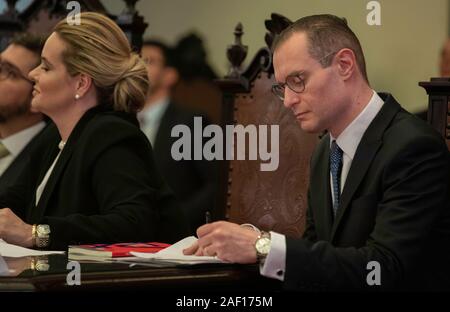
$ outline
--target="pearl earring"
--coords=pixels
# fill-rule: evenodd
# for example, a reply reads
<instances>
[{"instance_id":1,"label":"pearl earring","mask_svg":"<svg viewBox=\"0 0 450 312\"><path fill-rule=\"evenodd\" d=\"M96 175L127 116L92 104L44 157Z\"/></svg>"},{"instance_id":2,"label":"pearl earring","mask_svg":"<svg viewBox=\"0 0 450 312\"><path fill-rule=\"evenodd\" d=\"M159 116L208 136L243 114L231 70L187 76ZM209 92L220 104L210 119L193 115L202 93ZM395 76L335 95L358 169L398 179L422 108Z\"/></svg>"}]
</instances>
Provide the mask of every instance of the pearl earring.
<instances>
[{"instance_id":1,"label":"pearl earring","mask_svg":"<svg viewBox=\"0 0 450 312\"><path fill-rule=\"evenodd\" d=\"M80 97L80 95L78 94L77 95L76 93L75 98L77 101Z\"/></svg>"}]
</instances>

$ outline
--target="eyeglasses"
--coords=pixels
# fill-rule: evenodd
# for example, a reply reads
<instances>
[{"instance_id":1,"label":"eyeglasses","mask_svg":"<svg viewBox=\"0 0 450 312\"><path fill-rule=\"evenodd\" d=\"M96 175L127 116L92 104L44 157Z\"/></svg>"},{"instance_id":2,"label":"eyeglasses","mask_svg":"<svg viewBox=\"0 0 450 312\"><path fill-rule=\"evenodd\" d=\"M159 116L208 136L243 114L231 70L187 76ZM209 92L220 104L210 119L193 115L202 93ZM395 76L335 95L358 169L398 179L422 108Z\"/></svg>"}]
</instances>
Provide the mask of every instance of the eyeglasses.
<instances>
[{"instance_id":1,"label":"eyeglasses","mask_svg":"<svg viewBox=\"0 0 450 312\"><path fill-rule=\"evenodd\" d=\"M286 77L286 81L283 83L277 83L272 85L272 93L278 97L282 101L284 101L285 89L286 85L290 90L297 93L301 93L305 91L305 79L302 77L305 71L301 71L301 72L290 75ZM329 53L317 61L320 63L325 59L330 56L338 52L339 51Z\"/></svg>"},{"instance_id":2,"label":"eyeglasses","mask_svg":"<svg viewBox=\"0 0 450 312\"><path fill-rule=\"evenodd\" d=\"M34 82L26 77L26 76L17 69L12 66L8 63L0 62L0 80L12 79L14 80L19 79L23 79L33 84Z\"/></svg>"}]
</instances>

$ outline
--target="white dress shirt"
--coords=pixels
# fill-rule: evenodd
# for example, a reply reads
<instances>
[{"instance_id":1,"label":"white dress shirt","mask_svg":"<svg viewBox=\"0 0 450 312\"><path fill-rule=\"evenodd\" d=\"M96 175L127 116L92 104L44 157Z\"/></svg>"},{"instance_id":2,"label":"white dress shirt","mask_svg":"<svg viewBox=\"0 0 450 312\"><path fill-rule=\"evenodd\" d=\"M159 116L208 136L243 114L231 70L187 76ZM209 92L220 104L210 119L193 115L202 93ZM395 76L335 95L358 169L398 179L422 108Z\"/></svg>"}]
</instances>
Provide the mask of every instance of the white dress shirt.
<instances>
[{"instance_id":1,"label":"white dress shirt","mask_svg":"<svg viewBox=\"0 0 450 312\"><path fill-rule=\"evenodd\" d=\"M50 176L53 171L56 164L60 156L65 145L65 141L60 141L59 145L58 146L59 150L60 150L56 157L54 161L46 173L43 179L38 187L37 186L36 193L36 198L35 205L37 206Z\"/></svg>"},{"instance_id":2,"label":"white dress shirt","mask_svg":"<svg viewBox=\"0 0 450 312\"><path fill-rule=\"evenodd\" d=\"M341 175L341 181L340 185L342 193L350 167L358 146L365 132L370 124L382 108L384 102L374 90L373 95L364 109L344 130L337 138L333 138L330 133L330 147L333 139L343 151L343 165ZM286 262L286 239L284 235L275 232L271 232L271 247L269 253L263 266L260 267L260 273L264 276L276 279L283 281L285 272ZM331 172L330 177L331 190L333 189L332 185ZM332 197L334 202L334 195L332 191Z\"/></svg>"},{"instance_id":3,"label":"white dress shirt","mask_svg":"<svg viewBox=\"0 0 450 312\"><path fill-rule=\"evenodd\" d=\"M9 152L10 154L0 159L0 175L2 175L11 164L14 160L21 152L25 147L45 126L45 122L41 120L41 122L20 131L1 140L3 144Z\"/></svg>"},{"instance_id":4,"label":"white dress shirt","mask_svg":"<svg viewBox=\"0 0 450 312\"><path fill-rule=\"evenodd\" d=\"M138 114L138 121L139 119L141 129L145 134L153 146L154 146L155 141L158 129L162 118L169 104L169 99L170 98L166 97L158 101L145 108L140 112Z\"/></svg>"}]
</instances>

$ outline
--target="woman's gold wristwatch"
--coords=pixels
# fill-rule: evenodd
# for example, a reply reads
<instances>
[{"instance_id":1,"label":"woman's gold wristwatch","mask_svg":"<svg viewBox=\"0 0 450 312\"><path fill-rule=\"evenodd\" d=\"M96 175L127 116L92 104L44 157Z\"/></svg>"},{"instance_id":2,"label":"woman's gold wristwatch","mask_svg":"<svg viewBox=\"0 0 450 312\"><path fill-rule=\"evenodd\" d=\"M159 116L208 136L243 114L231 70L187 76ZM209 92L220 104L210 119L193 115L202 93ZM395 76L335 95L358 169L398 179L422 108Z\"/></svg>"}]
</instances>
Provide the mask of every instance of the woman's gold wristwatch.
<instances>
[{"instance_id":1,"label":"woman's gold wristwatch","mask_svg":"<svg viewBox=\"0 0 450 312\"><path fill-rule=\"evenodd\" d=\"M50 242L50 226L46 224L37 224L39 225L34 224L32 228L32 233L33 243L35 247L40 248L45 248L49 246Z\"/></svg>"},{"instance_id":2,"label":"woman's gold wristwatch","mask_svg":"<svg viewBox=\"0 0 450 312\"><path fill-rule=\"evenodd\" d=\"M35 257L31 257L30 264L30 269L33 271L45 272L49 270L50 266L49 264L48 257L46 256L33 256Z\"/></svg>"}]
</instances>

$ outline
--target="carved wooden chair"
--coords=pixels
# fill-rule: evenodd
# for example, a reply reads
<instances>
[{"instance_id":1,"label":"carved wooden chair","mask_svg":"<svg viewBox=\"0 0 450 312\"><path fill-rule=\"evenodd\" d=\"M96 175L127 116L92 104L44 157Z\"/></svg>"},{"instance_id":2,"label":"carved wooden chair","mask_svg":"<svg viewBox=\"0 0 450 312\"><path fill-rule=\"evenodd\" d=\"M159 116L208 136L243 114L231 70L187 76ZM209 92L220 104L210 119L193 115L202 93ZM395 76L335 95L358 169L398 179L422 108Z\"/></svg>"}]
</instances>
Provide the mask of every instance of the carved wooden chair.
<instances>
[{"instance_id":1,"label":"carved wooden chair","mask_svg":"<svg viewBox=\"0 0 450 312\"><path fill-rule=\"evenodd\" d=\"M265 21L267 32L265 36L266 46L260 49L253 58L245 70L241 70L240 66L247 54L247 47L242 44L241 39L243 32L241 23L235 28L235 43L228 48L227 55L232 65L229 75L217 82L223 93L223 125L230 124L279 125L279 143L280 149L278 170L272 171L260 171L260 161L250 160L235 160L225 161L221 172L222 190L219 200L221 209L214 218L224 218L237 223L251 223L265 230L273 230L294 237L300 237L304 231L307 202L307 193L309 177L309 165L311 154L318 140L318 136L305 133L300 128L295 118L290 110L284 107L280 100L272 94L271 89L274 79L271 53L270 48L275 36L292 23L286 18L277 14L272 14L271 19Z\"/></svg>"},{"instance_id":2,"label":"carved wooden chair","mask_svg":"<svg viewBox=\"0 0 450 312\"><path fill-rule=\"evenodd\" d=\"M17 32L24 31L35 33L49 33L57 22L66 17L71 12L67 8L68 0L35 0L31 1L30 5L20 12L15 9L17 0L7 0L8 6L7 11L0 15L0 51L4 49L8 43L9 39ZM120 15L116 16L109 13L99 0L79 0L81 11L92 11L102 13L112 18L120 26L127 36L133 47L138 50L142 43L142 36L148 25L144 21L142 16L139 16L135 8L135 4L138 0L125 0L126 4L126 8Z\"/></svg>"}]
</instances>

